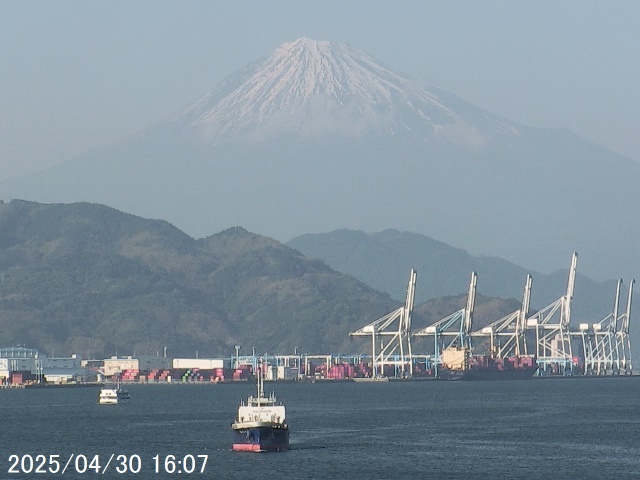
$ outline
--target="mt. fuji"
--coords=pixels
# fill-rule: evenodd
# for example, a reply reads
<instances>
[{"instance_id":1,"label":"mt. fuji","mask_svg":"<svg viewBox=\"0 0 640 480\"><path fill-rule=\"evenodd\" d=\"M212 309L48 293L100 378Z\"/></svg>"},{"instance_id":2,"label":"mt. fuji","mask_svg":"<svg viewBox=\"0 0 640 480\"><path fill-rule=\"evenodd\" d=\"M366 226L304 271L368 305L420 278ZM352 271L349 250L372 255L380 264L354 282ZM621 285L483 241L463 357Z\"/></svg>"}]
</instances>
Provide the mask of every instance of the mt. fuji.
<instances>
[{"instance_id":1,"label":"mt. fuji","mask_svg":"<svg viewBox=\"0 0 640 480\"><path fill-rule=\"evenodd\" d=\"M496 117L485 114L481 123L447 106L437 93L423 89L412 79L381 66L364 53L341 44L302 38L294 42L282 45L268 58L245 69L215 92L211 92L188 109L181 118L182 126L196 129L207 139L217 144L250 142L292 136L308 139L322 139L334 134L353 139L361 139L368 135L391 135L438 143L442 142L475 147L482 146L494 136L518 135L517 129Z\"/></svg>"},{"instance_id":2,"label":"mt. fuji","mask_svg":"<svg viewBox=\"0 0 640 480\"><path fill-rule=\"evenodd\" d=\"M11 197L42 202L97 202L140 216L165 219L194 237L206 236L236 225L284 241L305 233L318 233L344 228L374 232L392 228L423 234L474 253L501 257L540 272L566 268L573 250L580 252L579 272L599 279L636 276L640 270L640 221L640 165L564 130L532 128L503 119L439 89L427 88L409 77L381 65L361 51L342 44L303 38L279 46L272 55L241 69L175 117L151 127L122 144L92 152L45 171L0 183L5 201Z\"/></svg>"}]
</instances>

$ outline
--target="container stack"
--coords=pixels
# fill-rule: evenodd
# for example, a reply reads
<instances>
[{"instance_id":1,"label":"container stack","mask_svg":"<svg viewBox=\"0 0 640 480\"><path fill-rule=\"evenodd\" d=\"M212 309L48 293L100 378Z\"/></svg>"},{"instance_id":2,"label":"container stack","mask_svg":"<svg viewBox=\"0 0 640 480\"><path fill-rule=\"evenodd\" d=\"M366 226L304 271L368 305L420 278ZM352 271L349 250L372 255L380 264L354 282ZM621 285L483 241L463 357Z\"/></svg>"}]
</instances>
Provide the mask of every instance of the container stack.
<instances>
[{"instance_id":1,"label":"container stack","mask_svg":"<svg viewBox=\"0 0 640 480\"><path fill-rule=\"evenodd\" d=\"M249 367L245 366L245 368L240 368L232 370L232 380L235 381L248 380L252 375L252 369Z\"/></svg>"},{"instance_id":2,"label":"container stack","mask_svg":"<svg viewBox=\"0 0 640 480\"><path fill-rule=\"evenodd\" d=\"M372 376L372 369L370 365L364 363L354 364L354 378L367 378Z\"/></svg>"},{"instance_id":3,"label":"container stack","mask_svg":"<svg viewBox=\"0 0 640 480\"><path fill-rule=\"evenodd\" d=\"M333 365L327 370L325 363L316 368L316 373L318 373L325 378L338 380L341 379L347 379L352 378L356 376L356 371L353 365L345 362Z\"/></svg>"},{"instance_id":4,"label":"container stack","mask_svg":"<svg viewBox=\"0 0 640 480\"><path fill-rule=\"evenodd\" d=\"M171 374L171 370L167 369L152 369L147 373L147 378L149 382L164 382L168 381L167 379Z\"/></svg>"},{"instance_id":5,"label":"container stack","mask_svg":"<svg viewBox=\"0 0 640 480\"><path fill-rule=\"evenodd\" d=\"M133 382L137 381L139 373L139 370L135 369L127 369L122 372L121 377L120 377L122 382Z\"/></svg>"}]
</instances>

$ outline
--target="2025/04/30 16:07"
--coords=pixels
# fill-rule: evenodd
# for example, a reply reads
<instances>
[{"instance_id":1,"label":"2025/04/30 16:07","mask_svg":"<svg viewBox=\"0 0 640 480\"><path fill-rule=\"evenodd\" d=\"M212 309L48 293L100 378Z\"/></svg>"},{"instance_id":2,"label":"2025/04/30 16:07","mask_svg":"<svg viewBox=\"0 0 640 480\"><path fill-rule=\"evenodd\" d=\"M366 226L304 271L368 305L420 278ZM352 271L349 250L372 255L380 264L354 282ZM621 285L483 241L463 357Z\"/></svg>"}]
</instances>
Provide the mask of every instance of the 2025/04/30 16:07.
<instances>
[{"instance_id":1,"label":"2025/04/30 16:07","mask_svg":"<svg viewBox=\"0 0 640 480\"><path fill-rule=\"evenodd\" d=\"M119 474L136 474L142 471L145 463L139 454L128 455L120 454L102 455L73 454L65 455L33 455L29 454L9 456L9 465L7 473L12 474L21 474L40 473L63 474L67 471L72 471L79 474L90 473L104 474L108 471L114 471ZM157 454L152 457L153 462L152 466L154 473L181 474L204 473L208 458L207 454L163 455Z\"/></svg>"}]
</instances>

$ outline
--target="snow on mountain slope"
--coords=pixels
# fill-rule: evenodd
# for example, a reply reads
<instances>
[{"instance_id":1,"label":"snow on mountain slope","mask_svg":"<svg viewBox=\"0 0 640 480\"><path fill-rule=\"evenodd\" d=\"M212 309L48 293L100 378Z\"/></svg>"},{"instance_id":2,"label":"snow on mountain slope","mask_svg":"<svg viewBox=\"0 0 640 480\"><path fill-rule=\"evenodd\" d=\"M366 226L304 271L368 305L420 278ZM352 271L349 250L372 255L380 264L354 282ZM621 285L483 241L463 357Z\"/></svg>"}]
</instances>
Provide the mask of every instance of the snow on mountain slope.
<instances>
[{"instance_id":1,"label":"snow on mountain slope","mask_svg":"<svg viewBox=\"0 0 640 480\"><path fill-rule=\"evenodd\" d=\"M215 92L210 92L184 112L179 124L198 130L207 139L215 144L254 141L295 135L304 138L320 138L335 134L358 138L368 134L409 135L427 142L434 142L480 148L493 137L519 134L517 127L490 114L478 119L454 110L440 99L438 94L424 89L410 78L380 65L363 52L340 43L301 38L293 42L283 44L269 57L248 67L238 75L228 79L224 87Z\"/></svg>"}]
</instances>

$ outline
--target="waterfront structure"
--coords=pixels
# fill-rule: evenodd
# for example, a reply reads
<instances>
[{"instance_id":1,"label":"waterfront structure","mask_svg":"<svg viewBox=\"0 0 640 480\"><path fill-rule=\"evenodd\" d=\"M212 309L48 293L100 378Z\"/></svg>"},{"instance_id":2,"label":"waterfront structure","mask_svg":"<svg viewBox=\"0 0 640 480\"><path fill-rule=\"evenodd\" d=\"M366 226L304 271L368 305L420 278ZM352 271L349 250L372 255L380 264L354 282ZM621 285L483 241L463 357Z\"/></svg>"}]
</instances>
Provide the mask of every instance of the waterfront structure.
<instances>
[{"instance_id":1,"label":"waterfront structure","mask_svg":"<svg viewBox=\"0 0 640 480\"><path fill-rule=\"evenodd\" d=\"M592 324L580 323L579 331L572 334L581 340L583 352L585 375L630 375L632 371L631 348L629 334L629 325L633 288L635 282L632 278L629 288L626 311L620 314L619 310L622 282L620 278L617 283L613 311L600 321Z\"/></svg>"},{"instance_id":2,"label":"waterfront structure","mask_svg":"<svg viewBox=\"0 0 640 480\"><path fill-rule=\"evenodd\" d=\"M394 366L399 370L402 377L413 375L413 355L411 343L411 317L414 303L417 274L416 269L411 269L405 302L403 306L351 333L350 336L371 336L372 344L372 359L373 377L383 376L385 366ZM377 341L381 342L380 349L376 350Z\"/></svg>"},{"instance_id":3,"label":"waterfront structure","mask_svg":"<svg viewBox=\"0 0 640 480\"><path fill-rule=\"evenodd\" d=\"M513 312L491 323L479 331L471 332L471 337L482 339L489 339L488 349L491 354L499 358L514 356L528 355L528 350L526 334L526 321L529 313L532 281L531 275L527 274L521 307Z\"/></svg>"},{"instance_id":4,"label":"waterfront structure","mask_svg":"<svg viewBox=\"0 0 640 480\"><path fill-rule=\"evenodd\" d=\"M557 375L573 375L574 363L570 330L571 314L571 306L574 290L578 255L575 251L572 256L566 293L556 300L527 319L527 328L535 332L536 351L535 351L536 359L540 369L539 374L544 375L550 374Z\"/></svg>"},{"instance_id":5,"label":"waterfront structure","mask_svg":"<svg viewBox=\"0 0 640 480\"><path fill-rule=\"evenodd\" d=\"M431 357L435 377L439 377L439 369L448 364L448 368L464 369L468 353L471 348L471 334L473 323L477 283L477 274L472 271L465 307L414 333L414 337L431 337L433 342L433 353Z\"/></svg>"}]
</instances>

